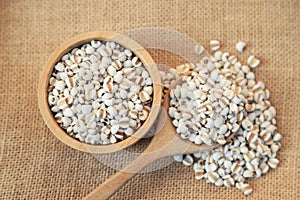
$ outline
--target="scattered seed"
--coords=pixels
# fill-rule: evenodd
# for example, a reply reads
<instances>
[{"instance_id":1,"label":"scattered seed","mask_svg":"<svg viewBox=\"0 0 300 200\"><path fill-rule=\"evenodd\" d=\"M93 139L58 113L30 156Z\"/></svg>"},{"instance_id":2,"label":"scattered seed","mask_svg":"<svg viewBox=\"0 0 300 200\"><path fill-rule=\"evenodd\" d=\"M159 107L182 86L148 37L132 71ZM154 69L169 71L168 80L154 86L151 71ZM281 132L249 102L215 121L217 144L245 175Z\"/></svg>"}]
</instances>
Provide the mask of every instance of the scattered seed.
<instances>
[{"instance_id":1,"label":"scattered seed","mask_svg":"<svg viewBox=\"0 0 300 200\"><path fill-rule=\"evenodd\" d=\"M200 45L195 45L195 46L194 50L197 55L199 55L203 53L204 49L204 47Z\"/></svg>"},{"instance_id":2,"label":"scattered seed","mask_svg":"<svg viewBox=\"0 0 300 200\"><path fill-rule=\"evenodd\" d=\"M250 55L252 56L249 56L247 60L247 64L249 64L251 68L257 68L259 66L260 62L259 58L258 60L254 55Z\"/></svg>"},{"instance_id":3,"label":"scattered seed","mask_svg":"<svg viewBox=\"0 0 300 200\"><path fill-rule=\"evenodd\" d=\"M239 41L236 45L236 50L240 53L242 53L244 50L246 46L246 43L242 41Z\"/></svg>"},{"instance_id":4,"label":"scattered seed","mask_svg":"<svg viewBox=\"0 0 300 200\"><path fill-rule=\"evenodd\" d=\"M210 42L210 46L211 50L216 51L220 48L220 42L216 40L211 40Z\"/></svg>"}]
</instances>

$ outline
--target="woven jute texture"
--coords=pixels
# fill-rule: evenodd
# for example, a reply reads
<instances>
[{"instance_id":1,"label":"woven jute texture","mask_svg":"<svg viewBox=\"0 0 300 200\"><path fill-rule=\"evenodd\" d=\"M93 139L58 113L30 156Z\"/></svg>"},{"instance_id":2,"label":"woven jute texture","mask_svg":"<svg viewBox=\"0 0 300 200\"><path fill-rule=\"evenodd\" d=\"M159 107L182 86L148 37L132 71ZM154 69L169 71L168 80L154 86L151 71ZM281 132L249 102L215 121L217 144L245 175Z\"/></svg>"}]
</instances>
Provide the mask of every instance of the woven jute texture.
<instances>
[{"instance_id":1,"label":"woven jute texture","mask_svg":"<svg viewBox=\"0 0 300 200\"><path fill-rule=\"evenodd\" d=\"M255 71L258 80L262 80L271 92L271 101L277 110L278 131L283 134L282 147L278 156L281 161L279 167L261 178L248 181L253 185L254 191L248 198L235 188L216 187L203 181L195 181L192 167L186 167L178 163L173 163L162 169L148 173L139 174L113 195L111 199L283 199L300 199L300 132L300 105L300 0L283 0L265 1L261 0L221 1L161 1L157 0L137 1L91 0L87 1L69 0L54 0L50 1L36 0L0 0L0 163L0 199L81 199L101 183L118 171L101 163L92 155L74 150L59 141L48 129L42 119L37 104L37 88L40 74L47 60L53 51L68 38L87 31L114 31L123 32L130 29L145 27L161 27L176 30L186 34L207 48L210 39L219 39L222 43L222 50L236 53L234 47L236 42L240 40L246 41L248 45L246 51L240 57L244 62L249 55L253 53L262 59L262 64ZM151 50L150 52L156 62L174 66L180 61L170 58L168 54L162 51ZM145 140L135 145L129 150L138 152L144 148L149 140Z\"/></svg>"}]
</instances>

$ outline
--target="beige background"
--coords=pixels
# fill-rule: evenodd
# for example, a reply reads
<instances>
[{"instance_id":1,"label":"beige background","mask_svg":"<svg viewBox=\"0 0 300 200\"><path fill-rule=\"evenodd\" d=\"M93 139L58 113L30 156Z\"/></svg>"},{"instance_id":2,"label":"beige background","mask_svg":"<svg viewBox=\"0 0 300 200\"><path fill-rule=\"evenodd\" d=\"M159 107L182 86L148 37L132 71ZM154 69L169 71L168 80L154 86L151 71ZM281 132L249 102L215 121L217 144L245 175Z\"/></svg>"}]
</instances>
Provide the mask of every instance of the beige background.
<instances>
[{"instance_id":1,"label":"beige background","mask_svg":"<svg viewBox=\"0 0 300 200\"><path fill-rule=\"evenodd\" d=\"M282 149L279 154L281 162L277 171L273 170L261 179L250 181L254 188L254 193L246 198L235 188L218 188L203 181L195 181L192 169L177 163L173 163L167 167L151 173L138 175L114 195L111 199L300 199L300 158L300 139L299 135L300 123L299 117L300 109L299 103L300 91L300 0L265 1L261 0L225 1L190 1L186 4L182 1L160 1L156 0L140 1L91 1L64 0L42 1L0 0L0 132L0 199L81 199L99 184L117 171L101 164L92 156L72 149L58 141L49 131L41 118L37 105L37 88L39 75L51 52L67 39L81 32L109 30L122 32L130 29L149 26L169 28L185 33L207 47L210 39L220 39L224 50L235 53L234 46L238 40L245 40L249 45L242 58L254 53L262 59L262 64L256 71L258 80L263 80L271 92L271 101L277 109L277 119L279 131L283 134ZM173 65L180 64L171 61L164 52L150 51L157 62ZM136 151L145 146L146 141L131 148Z\"/></svg>"}]
</instances>

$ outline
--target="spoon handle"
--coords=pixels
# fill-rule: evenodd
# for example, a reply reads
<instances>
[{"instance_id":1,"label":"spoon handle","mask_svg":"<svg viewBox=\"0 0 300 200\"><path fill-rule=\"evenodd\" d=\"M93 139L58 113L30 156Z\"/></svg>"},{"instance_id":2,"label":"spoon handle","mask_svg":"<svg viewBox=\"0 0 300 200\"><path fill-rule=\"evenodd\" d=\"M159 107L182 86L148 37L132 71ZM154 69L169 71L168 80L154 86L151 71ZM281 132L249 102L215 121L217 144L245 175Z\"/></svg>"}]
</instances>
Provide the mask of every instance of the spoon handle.
<instances>
[{"instance_id":1,"label":"spoon handle","mask_svg":"<svg viewBox=\"0 0 300 200\"><path fill-rule=\"evenodd\" d=\"M172 155L179 153L185 152L191 144L175 136L177 135L171 132L175 131L171 121L167 114L166 110L162 110L160 114L159 121L157 128L159 133L158 133L153 137L151 142L145 150L134 160L129 164L122 170L118 172L100 185L84 198L84 200L99 200L108 199L112 195L120 188L130 179L135 176L138 172L157 159Z\"/></svg>"},{"instance_id":2,"label":"spoon handle","mask_svg":"<svg viewBox=\"0 0 300 200\"><path fill-rule=\"evenodd\" d=\"M96 188L83 199L84 200L102 200L107 199L112 195L121 187L130 179L136 175L135 173L130 173L121 171L119 172L118 172L103 183Z\"/></svg>"},{"instance_id":3,"label":"spoon handle","mask_svg":"<svg viewBox=\"0 0 300 200\"><path fill-rule=\"evenodd\" d=\"M148 165L157 159L161 157L163 157L158 153L154 152L152 153L143 153L141 154L134 160L122 170L118 172L104 182L96 188L89 194L83 199L86 200L102 200L107 199L111 196L120 188L130 179L132 178L140 171Z\"/></svg>"}]
</instances>

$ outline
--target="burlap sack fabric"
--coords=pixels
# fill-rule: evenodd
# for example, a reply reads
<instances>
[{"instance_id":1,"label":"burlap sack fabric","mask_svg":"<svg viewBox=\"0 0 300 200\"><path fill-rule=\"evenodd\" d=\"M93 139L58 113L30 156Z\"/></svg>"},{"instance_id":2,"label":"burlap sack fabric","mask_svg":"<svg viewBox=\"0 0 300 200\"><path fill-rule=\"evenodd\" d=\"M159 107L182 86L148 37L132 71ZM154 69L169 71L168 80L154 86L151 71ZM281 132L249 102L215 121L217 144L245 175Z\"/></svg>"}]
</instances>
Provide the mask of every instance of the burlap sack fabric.
<instances>
[{"instance_id":1,"label":"burlap sack fabric","mask_svg":"<svg viewBox=\"0 0 300 200\"><path fill-rule=\"evenodd\" d=\"M283 134L282 149L279 154L280 166L261 178L250 181L254 188L254 193L247 197L235 188L216 187L194 179L193 170L178 163L174 163L160 170L150 173L140 174L131 180L111 198L114 199L300 199L300 155L299 118L300 108L299 104L300 92L300 0L248 1L188 1L138 1L89 1L65 0L41 1L1 0L0 7L0 139L0 178L0 199L80 199L117 171L102 164L89 154L82 153L70 148L59 141L49 132L40 115L37 104L37 90L39 75L50 54L63 42L70 37L82 32L110 30L120 32L139 27L162 27L176 30L184 33L196 40L207 48L210 39L220 39L223 50L235 53L234 45L239 39L248 42L247 50L240 57L244 60L253 52L262 59L262 65L255 71L258 80L263 80L271 92L271 101L277 109L277 120L279 131ZM171 59L165 52L152 50L150 52L156 62L175 66L179 60ZM130 149L139 152L148 142L143 141Z\"/></svg>"}]
</instances>

